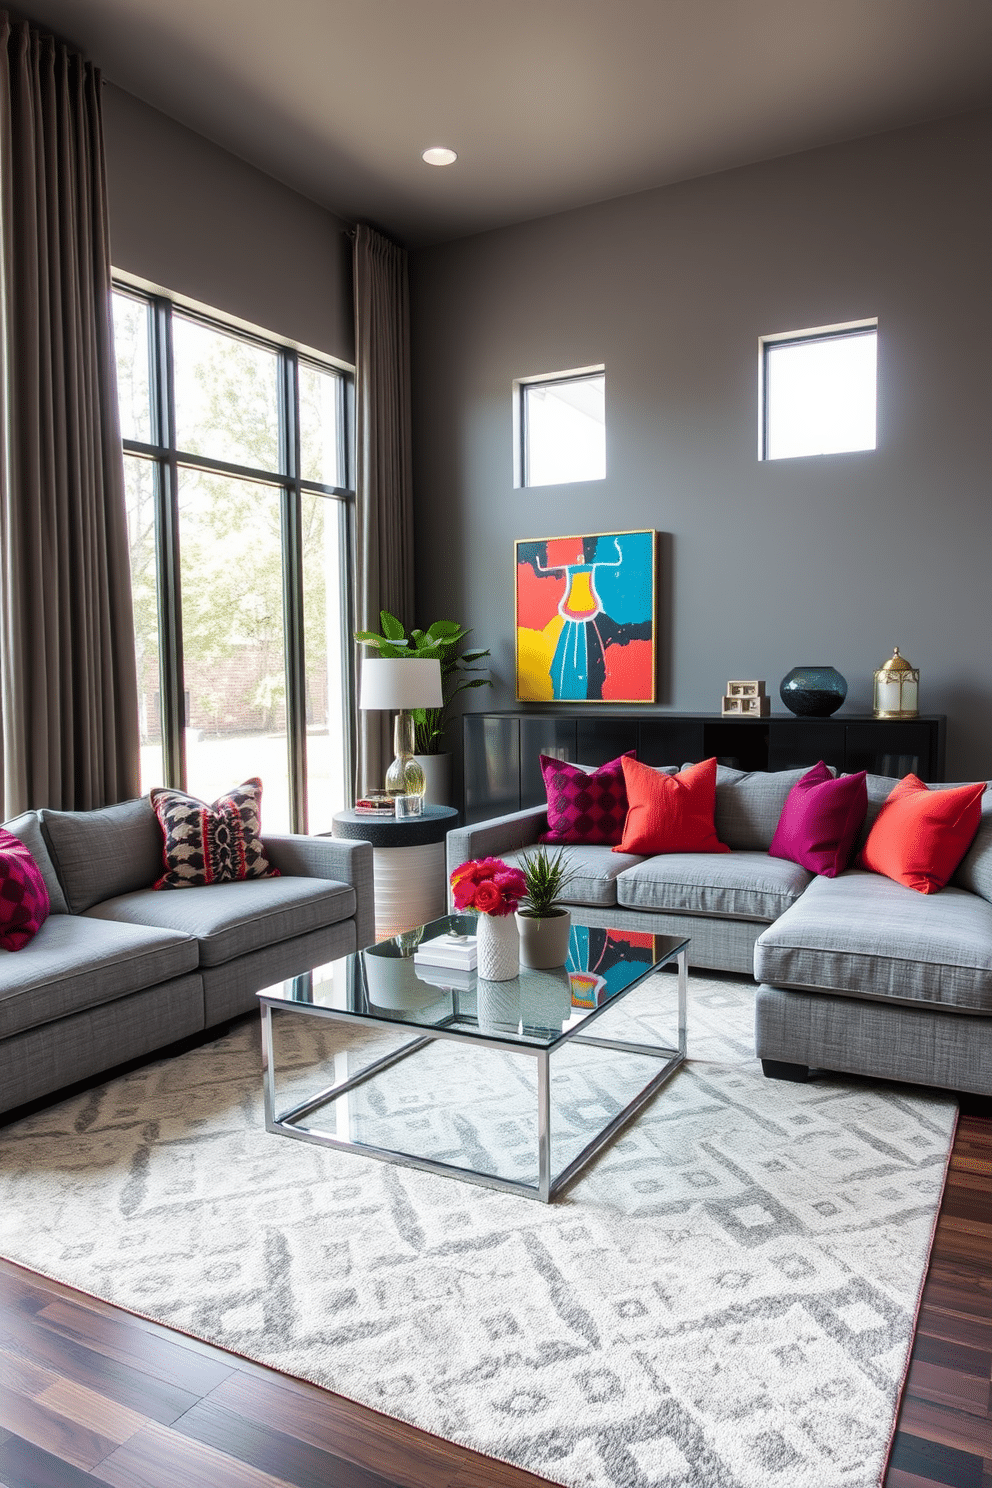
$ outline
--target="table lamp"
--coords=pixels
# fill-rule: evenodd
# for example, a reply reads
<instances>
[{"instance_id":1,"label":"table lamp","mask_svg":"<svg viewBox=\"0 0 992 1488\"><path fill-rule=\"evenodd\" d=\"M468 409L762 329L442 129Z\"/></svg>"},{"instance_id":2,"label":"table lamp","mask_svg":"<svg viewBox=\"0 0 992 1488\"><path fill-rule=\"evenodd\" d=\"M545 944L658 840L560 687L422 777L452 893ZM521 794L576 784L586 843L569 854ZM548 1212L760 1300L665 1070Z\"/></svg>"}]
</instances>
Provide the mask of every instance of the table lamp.
<instances>
[{"instance_id":1,"label":"table lamp","mask_svg":"<svg viewBox=\"0 0 992 1488\"><path fill-rule=\"evenodd\" d=\"M385 789L392 796L414 797L417 803L413 814L418 814L426 788L426 779L422 768L414 757L415 743L414 719L410 710L416 708L440 708L443 703L440 664L436 658L364 658L362 663L360 705L361 709L398 710L394 727L394 749L396 756L386 774Z\"/></svg>"}]
</instances>

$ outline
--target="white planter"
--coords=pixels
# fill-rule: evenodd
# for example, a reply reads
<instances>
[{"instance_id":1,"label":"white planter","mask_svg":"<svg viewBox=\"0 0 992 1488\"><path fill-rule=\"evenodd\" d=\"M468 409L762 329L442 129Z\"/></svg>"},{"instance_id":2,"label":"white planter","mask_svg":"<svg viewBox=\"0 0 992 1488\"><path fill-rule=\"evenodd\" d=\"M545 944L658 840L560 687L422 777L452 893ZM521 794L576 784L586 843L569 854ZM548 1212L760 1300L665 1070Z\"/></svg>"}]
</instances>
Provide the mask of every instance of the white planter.
<instances>
[{"instance_id":1,"label":"white planter","mask_svg":"<svg viewBox=\"0 0 992 1488\"><path fill-rule=\"evenodd\" d=\"M480 980L495 981L504 981L517 977L519 970L519 937L514 914L502 916L479 914L477 924L477 975Z\"/></svg>"},{"instance_id":2,"label":"white planter","mask_svg":"<svg viewBox=\"0 0 992 1488\"><path fill-rule=\"evenodd\" d=\"M569 910L560 910L544 918L537 918L518 911L515 916L520 937L520 962L524 967L538 969L563 967L568 957L571 923L571 915Z\"/></svg>"},{"instance_id":3,"label":"white planter","mask_svg":"<svg viewBox=\"0 0 992 1488\"><path fill-rule=\"evenodd\" d=\"M424 772L426 780L425 804L442 806L450 804L451 786L451 753L427 755L418 754L414 756Z\"/></svg>"}]
</instances>

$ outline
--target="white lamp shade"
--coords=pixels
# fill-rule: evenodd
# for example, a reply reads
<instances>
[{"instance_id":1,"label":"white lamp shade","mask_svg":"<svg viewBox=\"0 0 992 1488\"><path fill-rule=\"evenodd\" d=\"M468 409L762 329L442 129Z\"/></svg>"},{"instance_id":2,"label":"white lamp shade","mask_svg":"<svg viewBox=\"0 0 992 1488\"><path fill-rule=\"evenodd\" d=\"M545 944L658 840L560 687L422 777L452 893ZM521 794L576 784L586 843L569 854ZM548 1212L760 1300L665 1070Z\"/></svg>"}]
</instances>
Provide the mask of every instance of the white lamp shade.
<instances>
[{"instance_id":1,"label":"white lamp shade","mask_svg":"<svg viewBox=\"0 0 992 1488\"><path fill-rule=\"evenodd\" d=\"M398 710L420 708L440 708L443 703L439 660L434 659L412 658L366 658L362 660L360 703L361 709Z\"/></svg>"}]
</instances>

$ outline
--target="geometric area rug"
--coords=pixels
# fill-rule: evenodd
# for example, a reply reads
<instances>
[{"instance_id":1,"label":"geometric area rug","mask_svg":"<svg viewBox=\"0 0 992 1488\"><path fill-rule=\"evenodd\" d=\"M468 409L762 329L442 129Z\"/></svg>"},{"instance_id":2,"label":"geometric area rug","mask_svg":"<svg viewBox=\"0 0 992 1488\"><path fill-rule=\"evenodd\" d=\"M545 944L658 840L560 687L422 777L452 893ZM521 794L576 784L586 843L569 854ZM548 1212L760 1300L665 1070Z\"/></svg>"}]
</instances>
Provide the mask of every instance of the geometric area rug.
<instances>
[{"instance_id":1,"label":"geometric area rug","mask_svg":"<svg viewBox=\"0 0 992 1488\"><path fill-rule=\"evenodd\" d=\"M263 1129L258 1026L244 1022L216 1042L113 1080L0 1130L0 1254L118 1305L313 1382L442 1436L576 1488L876 1488L884 1465L954 1127L956 1104L947 1097L835 1077L801 1085L765 1080L753 1055L753 985L748 979L690 977L689 1060L632 1124L553 1205L268 1134ZM353 1120L378 1140L525 1173L532 1153L530 1062L438 1041L357 1094ZM622 1103L628 1071L581 1058L552 1076L555 1123L578 1142ZM306 1089L350 1055L366 1063L379 1039L287 1018L278 1025L289 1089ZM656 977L659 995L669 996L675 978Z\"/></svg>"}]
</instances>

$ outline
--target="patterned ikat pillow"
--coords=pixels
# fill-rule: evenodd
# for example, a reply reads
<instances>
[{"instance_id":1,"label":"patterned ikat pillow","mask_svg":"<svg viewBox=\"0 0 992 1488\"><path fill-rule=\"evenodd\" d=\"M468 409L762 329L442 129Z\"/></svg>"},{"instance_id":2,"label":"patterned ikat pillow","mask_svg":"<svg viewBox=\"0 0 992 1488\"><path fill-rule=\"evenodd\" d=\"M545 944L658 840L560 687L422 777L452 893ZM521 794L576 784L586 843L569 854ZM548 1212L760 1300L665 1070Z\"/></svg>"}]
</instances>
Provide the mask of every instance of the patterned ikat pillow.
<instances>
[{"instance_id":1,"label":"patterned ikat pillow","mask_svg":"<svg viewBox=\"0 0 992 1488\"><path fill-rule=\"evenodd\" d=\"M209 805L177 790L157 787L150 792L150 800L163 830L165 874L153 885L156 889L189 887L278 875L267 859L261 839L260 810L262 781L254 777Z\"/></svg>"},{"instance_id":2,"label":"patterned ikat pillow","mask_svg":"<svg viewBox=\"0 0 992 1488\"><path fill-rule=\"evenodd\" d=\"M6 830L0 827L0 948L7 951L20 951L33 939L50 913L50 900L41 871L31 853L21 840Z\"/></svg>"},{"instance_id":3,"label":"patterned ikat pillow","mask_svg":"<svg viewBox=\"0 0 992 1488\"><path fill-rule=\"evenodd\" d=\"M548 831L540 837L540 842L579 845L589 844L613 846L620 843L628 808L628 801L621 756L591 772L559 759L542 755L540 761L548 802Z\"/></svg>"}]
</instances>

